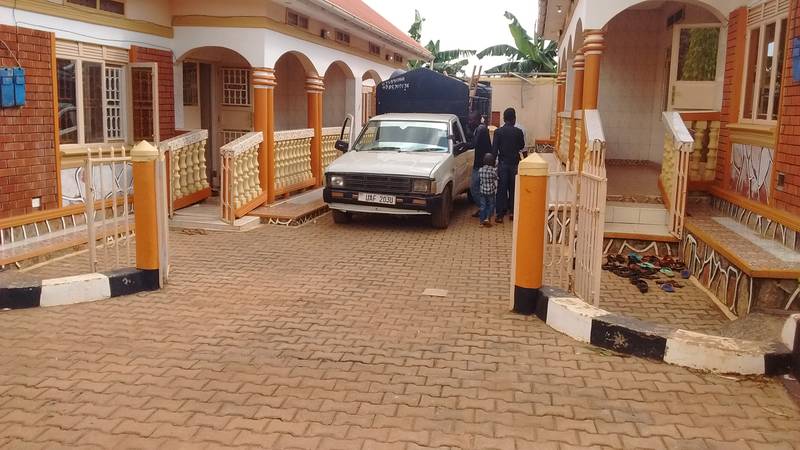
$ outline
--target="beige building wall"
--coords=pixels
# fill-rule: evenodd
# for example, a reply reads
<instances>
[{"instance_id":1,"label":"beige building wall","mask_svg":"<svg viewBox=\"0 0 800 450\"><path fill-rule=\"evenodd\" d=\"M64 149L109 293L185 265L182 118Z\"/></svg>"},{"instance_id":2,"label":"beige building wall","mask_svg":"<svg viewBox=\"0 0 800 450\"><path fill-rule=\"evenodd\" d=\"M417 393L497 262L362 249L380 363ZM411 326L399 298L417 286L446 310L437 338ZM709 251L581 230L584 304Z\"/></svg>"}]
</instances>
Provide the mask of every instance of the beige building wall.
<instances>
[{"instance_id":1,"label":"beige building wall","mask_svg":"<svg viewBox=\"0 0 800 450\"><path fill-rule=\"evenodd\" d=\"M555 122L555 107L556 91L555 78L522 79L511 77L505 78L483 78L491 83L492 89L492 112L499 112L502 121L502 112L509 107L515 108L517 112L517 122L524 131L527 145L532 146L536 139L547 139L552 136Z\"/></svg>"}]
</instances>

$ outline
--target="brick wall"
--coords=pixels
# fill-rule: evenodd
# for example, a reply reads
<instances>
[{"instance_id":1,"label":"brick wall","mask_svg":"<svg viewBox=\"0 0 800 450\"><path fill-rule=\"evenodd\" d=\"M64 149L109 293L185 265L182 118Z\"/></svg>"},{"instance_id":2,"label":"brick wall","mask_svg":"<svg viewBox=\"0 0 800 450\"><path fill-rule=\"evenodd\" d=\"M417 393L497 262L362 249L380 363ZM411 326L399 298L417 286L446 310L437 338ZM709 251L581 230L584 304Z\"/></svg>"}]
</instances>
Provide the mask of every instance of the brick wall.
<instances>
[{"instance_id":1,"label":"brick wall","mask_svg":"<svg viewBox=\"0 0 800 450\"><path fill-rule=\"evenodd\" d=\"M785 183L782 191L774 190L773 201L773 206L779 209L785 210L794 214L800 214L800 84L792 79L792 66L791 57L794 37L800 36L800 9L797 2L793 2L795 10L790 11L790 30L786 53L787 57L785 63L783 73L784 85L782 91L782 99L779 123L779 138L774 171L785 175Z\"/></svg>"},{"instance_id":2,"label":"brick wall","mask_svg":"<svg viewBox=\"0 0 800 450\"><path fill-rule=\"evenodd\" d=\"M716 167L715 181L717 186L728 186L725 182L730 169L730 153L731 149L730 134L726 124L738 122L739 112L739 98L738 91L741 80L743 68L738 67L745 50L744 32L746 28L747 8L741 8L732 12L729 18L727 42L725 61L725 71L723 83L723 98L721 112L721 121L719 137L719 144Z\"/></svg>"},{"instance_id":3,"label":"brick wall","mask_svg":"<svg viewBox=\"0 0 800 450\"><path fill-rule=\"evenodd\" d=\"M131 62L155 62L158 66L159 102L159 129L161 141L175 136L174 87L173 56L171 52L162 50L142 47L132 46L130 53Z\"/></svg>"},{"instance_id":4,"label":"brick wall","mask_svg":"<svg viewBox=\"0 0 800 450\"><path fill-rule=\"evenodd\" d=\"M58 202L54 124L51 33L0 25L0 37L15 53L26 72L26 105L22 107L0 109L0 218L32 212L31 199L40 196L43 209L57 208ZM5 48L0 46L0 66L11 67L17 64Z\"/></svg>"}]
</instances>

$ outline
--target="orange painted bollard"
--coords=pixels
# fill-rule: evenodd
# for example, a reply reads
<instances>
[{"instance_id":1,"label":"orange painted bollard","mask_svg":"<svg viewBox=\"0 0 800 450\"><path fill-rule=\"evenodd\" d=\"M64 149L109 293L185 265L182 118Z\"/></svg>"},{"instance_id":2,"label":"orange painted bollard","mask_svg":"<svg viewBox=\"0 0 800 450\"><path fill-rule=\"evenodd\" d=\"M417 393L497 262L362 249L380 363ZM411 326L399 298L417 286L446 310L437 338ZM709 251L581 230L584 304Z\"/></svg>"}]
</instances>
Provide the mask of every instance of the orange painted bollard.
<instances>
[{"instance_id":1,"label":"orange painted bollard","mask_svg":"<svg viewBox=\"0 0 800 450\"><path fill-rule=\"evenodd\" d=\"M539 305L545 303L540 301L543 282L544 253L547 199L548 163L536 153L522 160L519 166L516 185L512 249L512 274L511 309L517 313L530 315L536 313Z\"/></svg>"},{"instance_id":2,"label":"orange painted bollard","mask_svg":"<svg viewBox=\"0 0 800 450\"><path fill-rule=\"evenodd\" d=\"M159 157L159 151L153 145L143 140L133 148L130 153L133 169L136 245L136 268L141 270L158 272L160 268L159 255L158 215L156 172L156 162Z\"/></svg>"}]
</instances>

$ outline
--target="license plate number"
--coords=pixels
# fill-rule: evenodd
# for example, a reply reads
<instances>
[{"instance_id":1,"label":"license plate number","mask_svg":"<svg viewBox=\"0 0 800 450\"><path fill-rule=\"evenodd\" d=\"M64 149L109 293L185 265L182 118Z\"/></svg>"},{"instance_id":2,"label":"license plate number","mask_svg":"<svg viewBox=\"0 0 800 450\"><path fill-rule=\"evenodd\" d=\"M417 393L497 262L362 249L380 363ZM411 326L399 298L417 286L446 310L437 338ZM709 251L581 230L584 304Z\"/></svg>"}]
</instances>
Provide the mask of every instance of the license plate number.
<instances>
[{"instance_id":1,"label":"license plate number","mask_svg":"<svg viewBox=\"0 0 800 450\"><path fill-rule=\"evenodd\" d=\"M390 195L370 193L358 193L358 200L362 202L375 203L379 204L394 205L396 202L396 198L394 195Z\"/></svg>"}]
</instances>

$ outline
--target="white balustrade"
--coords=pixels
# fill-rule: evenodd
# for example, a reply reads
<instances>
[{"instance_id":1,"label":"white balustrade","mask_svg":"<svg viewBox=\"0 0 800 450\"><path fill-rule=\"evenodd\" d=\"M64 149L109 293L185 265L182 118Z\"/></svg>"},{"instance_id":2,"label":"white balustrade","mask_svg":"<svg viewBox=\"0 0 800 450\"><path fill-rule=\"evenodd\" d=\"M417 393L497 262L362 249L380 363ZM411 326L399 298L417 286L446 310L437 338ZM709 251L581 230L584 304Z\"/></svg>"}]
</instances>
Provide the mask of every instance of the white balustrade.
<instances>
[{"instance_id":1,"label":"white balustrade","mask_svg":"<svg viewBox=\"0 0 800 450\"><path fill-rule=\"evenodd\" d=\"M327 127L322 129L322 158L323 170L328 167L331 162L343 154L335 148L335 143L339 138L342 131L341 127ZM349 135L349 128L346 128L344 134L347 138Z\"/></svg>"},{"instance_id":2,"label":"white balustrade","mask_svg":"<svg viewBox=\"0 0 800 450\"><path fill-rule=\"evenodd\" d=\"M221 170L221 190L220 199L222 220L228 223L233 223L236 218L247 212L239 210L245 207L256 207L252 204L261 197L263 192L260 185L259 170L259 149L263 139L263 132L250 132L220 148Z\"/></svg>"},{"instance_id":3,"label":"white balustrade","mask_svg":"<svg viewBox=\"0 0 800 450\"><path fill-rule=\"evenodd\" d=\"M169 173L170 182L169 211L171 216L174 211L176 202L182 208L181 200L189 197L204 190L209 189L209 185L206 173L206 161L205 156L208 134L208 130L194 130L164 141L159 144L159 149L161 153L169 152L170 174ZM197 201L204 199L198 198Z\"/></svg>"},{"instance_id":4,"label":"white balustrade","mask_svg":"<svg viewBox=\"0 0 800 450\"><path fill-rule=\"evenodd\" d=\"M311 140L314 135L314 129L293 130L274 132L275 150L275 187L277 196L283 194L293 189L299 189L313 185L314 179L311 167Z\"/></svg>"}]
</instances>

